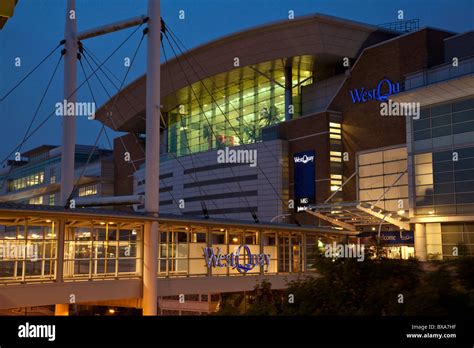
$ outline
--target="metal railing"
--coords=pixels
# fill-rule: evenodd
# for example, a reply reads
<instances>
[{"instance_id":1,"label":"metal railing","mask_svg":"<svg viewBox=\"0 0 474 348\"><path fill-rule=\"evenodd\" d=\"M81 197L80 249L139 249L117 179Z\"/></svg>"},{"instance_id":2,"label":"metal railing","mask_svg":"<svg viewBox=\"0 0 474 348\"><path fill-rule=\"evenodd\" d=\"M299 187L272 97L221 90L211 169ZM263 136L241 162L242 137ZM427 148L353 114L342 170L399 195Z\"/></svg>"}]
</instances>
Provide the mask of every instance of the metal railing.
<instances>
[{"instance_id":1,"label":"metal railing","mask_svg":"<svg viewBox=\"0 0 474 348\"><path fill-rule=\"evenodd\" d=\"M407 20L405 21L401 20L399 21L386 23L378 25L378 27L384 28L403 33L414 31L419 29L419 24L420 20L418 19L413 19L411 20Z\"/></svg>"}]
</instances>

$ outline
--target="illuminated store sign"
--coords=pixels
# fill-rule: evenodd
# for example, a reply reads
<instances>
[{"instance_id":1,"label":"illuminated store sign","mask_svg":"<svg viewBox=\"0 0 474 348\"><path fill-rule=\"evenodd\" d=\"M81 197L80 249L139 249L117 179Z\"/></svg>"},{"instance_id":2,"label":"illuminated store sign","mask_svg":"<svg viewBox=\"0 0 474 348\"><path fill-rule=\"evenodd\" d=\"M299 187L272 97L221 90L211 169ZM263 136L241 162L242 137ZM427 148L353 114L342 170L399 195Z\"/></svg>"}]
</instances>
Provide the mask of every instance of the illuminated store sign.
<instances>
[{"instance_id":1,"label":"illuminated store sign","mask_svg":"<svg viewBox=\"0 0 474 348\"><path fill-rule=\"evenodd\" d=\"M305 164L309 162L313 162L314 158L314 156L309 156L305 154L306 155L300 156L302 157L295 156L294 159L295 163L303 163Z\"/></svg>"},{"instance_id":2,"label":"illuminated store sign","mask_svg":"<svg viewBox=\"0 0 474 348\"><path fill-rule=\"evenodd\" d=\"M400 82L393 83L388 79L382 79L375 88L367 90L363 87L359 89L351 90L349 92L351 96L353 103L364 103L368 101L374 100L378 100L382 102L387 101L389 96L396 94L400 92Z\"/></svg>"},{"instance_id":3,"label":"illuminated store sign","mask_svg":"<svg viewBox=\"0 0 474 348\"><path fill-rule=\"evenodd\" d=\"M410 246L414 245L414 231L381 231L380 236L380 241L382 244L393 245L401 245ZM363 232L359 234L358 233L357 237L362 238L367 238L373 243L375 243L377 238L378 234L377 232Z\"/></svg>"},{"instance_id":4,"label":"illuminated store sign","mask_svg":"<svg viewBox=\"0 0 474 348\"><path fill-rule=\"evenodd\" d=\"M206 262L208 268L215 267L231 267L232 269L236 269L241 273L245 273L251 270L257 266L266 266L267 270L270 263L270 254L252 254L249 246L245 244L241 244L233 253L228 254L224 254L221 252L221 248L217 247L217 254L212 247L203 248Z\"/></svg>"},{"instance_id":5,"label":"illuminated store sign","mask_svg":"<svg viewBox=\"0 0 474 348\"><path fill-rule=\"evenodd\" d=\"M306 210L310 204L315 203L315 151L306 151L304 152L297 153L293 155L294 163L294 182L295 204L295 211L298 212Z\"/></svg>"}]
</instances>

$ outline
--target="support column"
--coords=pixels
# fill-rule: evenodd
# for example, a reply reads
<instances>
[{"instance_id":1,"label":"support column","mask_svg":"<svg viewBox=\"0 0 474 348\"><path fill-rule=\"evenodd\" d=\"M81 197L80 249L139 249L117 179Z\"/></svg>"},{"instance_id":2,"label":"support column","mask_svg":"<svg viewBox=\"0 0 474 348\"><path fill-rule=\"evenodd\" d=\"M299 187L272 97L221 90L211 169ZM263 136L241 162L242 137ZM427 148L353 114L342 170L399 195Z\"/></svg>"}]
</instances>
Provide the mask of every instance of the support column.
<instances>
[{"instance_id":1,"label":"support column","mask_svg":"<svg viewBox=\"0 0 474 348\"><path fill-rule=\"evenodd\" d=\"M57 234L57 248L56 271L56 277L55 282L59 283L63 282L64 264L64 244L66 231L65 230L65 220L61 219L58 224L57 231L52 232Z\"/></svg>"},{"instance_id":2,"label":"support column","mask_svg":"<svg viewBox=\"0 0 474 348\"><path fill-rule=\"evenodd\" d=\"M427 261L427 255L426 234L426 225L421 223L416 223L418 224L415 224L414 240L415 246L415 257L420 261Z\"/></svg>"},{"instance_id":3,"label":"support column","mask_svg":"<svg viewBox=\"0 0 474 348\"><path fill-rule=\"evenodd\" d=\"M285 121L290 121L293 117L294 108L293 104L292 95L292 58L288 58L286 64L284 68L285 86ZM290 105L291 107L292 110L290 110Z\"/></svg>"},{"instance_id":4,"label":"support column","mask_svg":"<svg viewBox=\"0 0 474 348\"><path fill-rule=\"evenodd\" d=\"M76 11L75 0L67 0L66 16L65 21L65 46L66 52L64 56L64 84L63 91L66 102L76 103L77 73L77 54L78 50L77 39ZM61 161L61 176L60 199L60 205L64 207L67 203L68 198L73 189L74 179L74 166L75 154L76 132L76 114L62 117L62 138ZM59 224L57 233L58 237L58 242L56 272L56 282L62 282L63 278L65 225L65 221L61 220ZM69 315L69 304L55 304L55 315L65 316Z\"/></svg>"},{"instance_id":5,"label":"support column","mask_svg":"<svg viewBox=\"0 0 474 348\"><path fill-rule=\"evenodd\" d=\"M145 176L145 211L155 216L158 216L159 207L160 137L160 114L161 110L160 103L160 61L161 27L160 4L160 0L148 0L148 7L147 61L146 102L146 153ZM145 223L144 239L143 270L143 315L157 315L157 283L158 261L158 222L154 221Z\"/></svg>"},{"instance_id":6,"label":"support column","mask_svg":"<svg viewBox=\"0 0 474 348\"><path fill-rule=\"evenodd\" d=\"M68 0L67 3L65 29L65 46L66 52L64 58L64 98L67 102L76 103L76 93L74 92L77 87L77 51L78 53L75 5L75 0ZM74 165L76 134L76 114L62 117L62 143L61 166L61 178L60 201L61 206L67 205L67 200L73 189L74 177Z\"/></svg>"}]
</instances>

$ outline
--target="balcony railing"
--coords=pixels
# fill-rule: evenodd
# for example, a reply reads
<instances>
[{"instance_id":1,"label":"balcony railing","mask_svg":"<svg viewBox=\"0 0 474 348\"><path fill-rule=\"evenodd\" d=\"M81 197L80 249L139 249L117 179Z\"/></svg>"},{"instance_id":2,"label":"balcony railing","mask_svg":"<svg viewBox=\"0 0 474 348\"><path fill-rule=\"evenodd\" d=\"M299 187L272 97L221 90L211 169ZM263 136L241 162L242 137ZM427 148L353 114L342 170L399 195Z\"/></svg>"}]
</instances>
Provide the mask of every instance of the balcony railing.
<instances>
[{"instance_id":1,"label":"balcony railing","mask_svg":"<svg viewBox=\"0 0 474 348\"><path fill-rule=\"evenodd\" d=\"M444 81L460 77L467 75L474 74L474 57L458 61L458 66L453 66L453 61L433 68L424 70L411 74L405 76L405 89L406 91L420 87Z\"/></svg>"}]
</instances>

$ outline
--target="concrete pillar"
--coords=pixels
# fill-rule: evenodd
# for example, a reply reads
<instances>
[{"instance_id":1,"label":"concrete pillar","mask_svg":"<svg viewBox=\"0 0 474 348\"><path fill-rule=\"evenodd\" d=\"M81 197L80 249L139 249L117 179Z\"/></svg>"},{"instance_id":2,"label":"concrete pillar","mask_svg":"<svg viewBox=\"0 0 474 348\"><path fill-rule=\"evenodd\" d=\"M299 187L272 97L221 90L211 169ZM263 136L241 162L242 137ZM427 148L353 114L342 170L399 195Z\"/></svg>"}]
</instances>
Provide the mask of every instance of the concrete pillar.
<instances>
[{"instance_id":1,"label":"concrete pillar","mask_svg":"<svg viewBox=\"0 0 474 348\"><path fill-rule=\"evenodd\" d=\"M76 93L73 93L77 87L77 51L78 53L75 5L75 0L68 0L67 4L65 28L65 45L66 53L64 57L64 99L71 103L76 103ZM72 116L62 116L62 143L61 166L61 178L60 201L61 206L67 205L67 200L73 189L74 179L74 165L76 134L76 115Z\"/></svg>"},{"instance_id":2,"label":"concrete pillar","mask_svg":"<svg viewBox=\"0 0 474 348\"><path fill-rule=\"evenodd\" d=\"M146 101L146 153L145 176L145 210L154 216L158 217L159 205L160 137L161 104L160 99L160 61L161 27L160 4L160 0L148 0L148 9L147 60ZM145 223L144 237L143 272L143 315L157 315L157 282L158 260L158 222L154 221Z\"/></svg>"},{"instance_id":3,"label":"concrete pillar","mask_svg":"<svg viewBox=\"0 0 474 348\"><path fill-rule=\"evenodd\" d=\"M285 84L285 121L292 120L293 116L292 108L294 112L294 109L292 97L292 67L291 58L289 58L286 65L285 66L284 70ZM291 105L291 109L290 108Z\"/></svg>"},{"instance_id":4,"label":"concrete pillar","mask_svg":"<svg viewBox=\"0 0 474 348\"><path fill-rule=\"evenodd\" d=\"M77 54L78 50L77 39L76 11L75 0L67 0L66 16L65 21L65 46L66 52L64 58L64 88L63 86L64 99L68 102L76 103L77 73ZM73 190L74 178L75 145L76 141L76 115L72 116L62 116L62 138L61 171L60 205L65 207L69 196ZM57 230L58 242L56 272L56 282L62 282L63 272L65 225L64 220L61 220ZM60 316L67 316L69 313L69 304L55 304L55 315Z\"/></svg>"},{"instance_id":5,"label":"concrete pillar","mask_svg":"<svg viewBox=\"0 0 474 348\"><path fill-rule=\"evenodd\" d=\"M69 316L69 304L56 304L55 307L55 316Z\"/></svg>"},{"instance_id":6,"label":"concrete pillar","mask_svg":"<svg viewBox=\"0 0 474 348\"><path fill-rule=\"evenodd\" d=\"M58 224L57 229L56 231L53 231L53 233L56 233L57 237L58 246L57 247L57 253L56 272L56 277L55 282L59 283L63 282L64 264L64 250L65 232L66 234L65 227L65 220L61 219Z\"/></svg>"},{"instance_id":7,"label":"concrete pillar","mask_svg":"<svg viewBox=\"0 0 474 348\"><path fill-rule=\"evenodd\" d=\"M427 255L426 234L426 228L425 224L420 223L416 223L418 224L415 224L414 240L415 246L415 257L420 261L427 261Z\"/></svg>"},{"instance_id":8,"label":"concrete pillar","mask_svg":"<svg viewBox=\"0 0 474 348\"><path fill-rule=\"evenodd\" d=\"M158 222L154 221L145 223L145 229L143 269L143 315L157 315L157 283L158 247L157 249L158 241Z\"/></svg>"}]
</instances>

